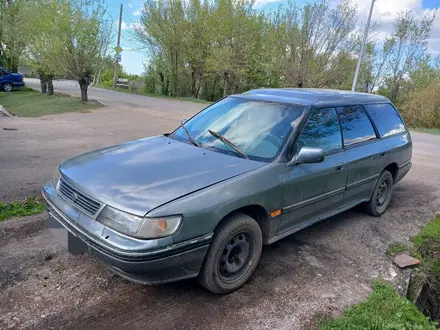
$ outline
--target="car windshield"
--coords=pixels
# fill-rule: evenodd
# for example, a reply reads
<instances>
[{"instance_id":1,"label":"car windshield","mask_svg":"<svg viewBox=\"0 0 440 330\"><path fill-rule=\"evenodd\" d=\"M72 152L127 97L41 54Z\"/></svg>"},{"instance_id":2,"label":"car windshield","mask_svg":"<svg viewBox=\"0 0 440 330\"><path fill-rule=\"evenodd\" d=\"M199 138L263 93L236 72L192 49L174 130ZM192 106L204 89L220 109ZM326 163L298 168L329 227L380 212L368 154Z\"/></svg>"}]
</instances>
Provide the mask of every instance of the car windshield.
<instances>
[{"instance_id":1,"label":"car windshield","mask_svg":"<svg viewBox=\"0 0 440 330\"><path fill-rule=\"evenodd\" d=\"M187 121L184 125L192 139L201 147L239 157L243 156L227 143L209 132L210 130L225 138L246 155L249 159L268 162L273 160L277 156L294 128L297 124L305 106L258 101L235 97L230 97L214 104ZM180 141L190 143L189 136L181 126L169 136Z\"/></svg>"}]
</instances>

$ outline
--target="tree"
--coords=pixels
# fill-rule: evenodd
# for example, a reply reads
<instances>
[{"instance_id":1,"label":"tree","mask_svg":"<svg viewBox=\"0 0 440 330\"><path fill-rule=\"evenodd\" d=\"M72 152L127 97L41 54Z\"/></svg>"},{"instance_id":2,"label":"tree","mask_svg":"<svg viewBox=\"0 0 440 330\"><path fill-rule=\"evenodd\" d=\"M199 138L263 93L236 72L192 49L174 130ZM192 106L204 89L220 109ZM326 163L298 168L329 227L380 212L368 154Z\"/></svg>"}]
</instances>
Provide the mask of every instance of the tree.
<instances>
[{"instance_id":1,"label":"tree","mask_svg":"<svg viewBox=\"0 0 440 330\"><path fill-rule=\"evenodd\" d=\"M406 11L399 14L394 24L394 31L392 35L387 41L390 48L389 65L389 69L386 77L391 93L390 97L391 101L396 102L400 88L406 75L417 66L419 60L425 57L427 46L427 41L430 35L432 29L432 25L435 18L435 14L426 14L419 23L410 11Z\"/></svg>"},{"instance_id":2,"label":"tree","mask_svg":"<svg viewBox=\"0 0 440 330\"><path fill-rule=\"evenodd\" d=\"M57 0L59 7L59 13L54 18L54 24L57 30L56 34L57 38L54 50L48 57L51 61L53 65L59 67L61 71L65 72L69 77L78 81L81 91L81 101L88 101L87 91L89 86L93 79L93 75L99 66L109 40L107 35L110 31L104 19L105 10L100 3L92 0Z\"/></svg>"},{"instance_id":3,"label":"tree","mask_svg":"<svg viewBox=\"0 0 440 330\"><path fill-rule=\"evenodd\" d=\"M31 1L27 3L28 10L32 12L38 12L38 15L32 15L22 29L25 29L28 36L28 43L26 48L24 54L34 72L38 74L40 80L41 92L49 95L53 95L53 80L56 75L62 75L63 73L61 69L52 62L56 53L57 55L58 39L57 32L59 31L57 27L55 18L59 13L59 2L51 0L41 0L37 1Z\"/></svg>"},{"instance_id":4,"label":"tree","mask_svg":"<svg viewBox=\"0 0 440 330\"><path fill-rule=\"evenodd\" d=\"M273 22L275 26L278 57L282 72L288 84L295 87L326 87L338 78L341 65L351 58L350 53L356 48L356 36L354 32L356 25L356 11L349 1L338 2L337 8L331 8L329 1L317 1L313 3L300 6L293 1L289 1L286 8L280 8Z\"/></svg>"},{"instance_id":5,"label":"tree","mask_svg":"<svg viewBox=\"0 0 440 330\"><path fill-rule=\"evenodd\" d=\"M27 5L27 0L16 0L14 1L0 1L0 65L4 66L12 72L17 72L20 57L25 49L28 42L29 35L27 27L32 14Z\"/></svg>"}]
</instances>

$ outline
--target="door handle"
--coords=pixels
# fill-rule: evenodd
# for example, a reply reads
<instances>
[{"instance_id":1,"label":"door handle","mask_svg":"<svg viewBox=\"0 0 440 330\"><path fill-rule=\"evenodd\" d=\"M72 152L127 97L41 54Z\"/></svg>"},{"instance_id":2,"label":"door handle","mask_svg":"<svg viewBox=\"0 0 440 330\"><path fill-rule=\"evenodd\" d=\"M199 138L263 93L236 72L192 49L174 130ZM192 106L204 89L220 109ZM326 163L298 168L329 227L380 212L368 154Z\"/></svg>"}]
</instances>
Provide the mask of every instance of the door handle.
<instances>
[{"instance_id":1,"label":"door handle","mask_svg":"<svg viewBox=\"0 0 440 330\"><path fill-rule=\"evenodd\" d=\"M338 165L335 169L336 171L340 171L343 170L343 165Z\"/></svg>"}]
</instances>

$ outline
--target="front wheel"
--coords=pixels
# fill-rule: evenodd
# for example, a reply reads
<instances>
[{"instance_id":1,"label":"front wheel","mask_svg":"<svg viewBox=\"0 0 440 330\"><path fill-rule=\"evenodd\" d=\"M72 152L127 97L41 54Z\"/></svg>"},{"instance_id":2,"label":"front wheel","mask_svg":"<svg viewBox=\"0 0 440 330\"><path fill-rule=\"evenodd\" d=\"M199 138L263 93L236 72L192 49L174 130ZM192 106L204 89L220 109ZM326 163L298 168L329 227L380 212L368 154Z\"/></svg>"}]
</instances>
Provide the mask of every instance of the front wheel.
<instances>
[{"instance_id":1,"label":"front wheel","mask_svg":"<svg viewBox=\"0 0 440 330\"><path fill-rule=\"evenodd\" d=\"M3 90L7 92L8 92L12 91L13 87L14 86L10 83L6 83L4 84L3 85Z\"/></svg>"},{"instance_id":2,"label":"front wheel","mask_svg":"<svg viewBox=\"0 0 440 330\"><path fill-rule=\"evenodd\" d=\"M373 192L372 197L370 201L366 203L366 212L371 215L375 216L379 216L383 214L386 210L390 202L392 194L394 180L390 172L385 169L381 174L377 182Z\"/></svg>"},{"instance_id":3,"label":"front wheel","mask_svg":"<svg viewBox=\"0 0 440 330\"><path fill-rule=\"evenodd\" d=\"M237 290L247 282L252 275L256 268L261 254L263 242L261 230L257 222L251 217L241 213L234 213L222 222L216 230L214 239L209 250L198 278L200 283L207 289L213 293L222 294L228 293Z\"/></svg>"}]
</instances>

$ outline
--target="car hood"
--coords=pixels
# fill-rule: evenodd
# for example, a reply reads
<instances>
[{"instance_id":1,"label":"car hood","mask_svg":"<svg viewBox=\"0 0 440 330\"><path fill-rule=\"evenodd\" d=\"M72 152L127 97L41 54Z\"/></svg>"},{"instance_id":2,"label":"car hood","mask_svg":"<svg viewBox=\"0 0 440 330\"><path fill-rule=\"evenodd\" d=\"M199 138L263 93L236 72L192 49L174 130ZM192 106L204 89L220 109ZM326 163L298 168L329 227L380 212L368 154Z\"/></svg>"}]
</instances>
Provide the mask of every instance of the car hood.
<instances>
[{"instance_id":1,"label":"car hood","mask_svg":"<svg viewBox=\"0 0 440 330\"><path fill-rule=\"evenodd\" d=\"M86 153L68 160L60 166L63 177L79 189L102 202L124 211L139 215L145 215L151 210L168 202L227 179L255 169L265 165L265 163L235 157L197 147L171 139L165 136L159 136L130 142Z\"/></svg>"}]
</instances>

